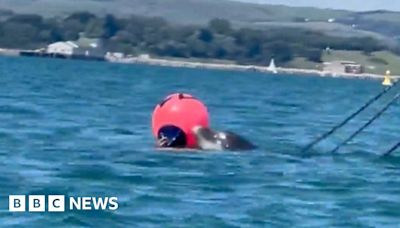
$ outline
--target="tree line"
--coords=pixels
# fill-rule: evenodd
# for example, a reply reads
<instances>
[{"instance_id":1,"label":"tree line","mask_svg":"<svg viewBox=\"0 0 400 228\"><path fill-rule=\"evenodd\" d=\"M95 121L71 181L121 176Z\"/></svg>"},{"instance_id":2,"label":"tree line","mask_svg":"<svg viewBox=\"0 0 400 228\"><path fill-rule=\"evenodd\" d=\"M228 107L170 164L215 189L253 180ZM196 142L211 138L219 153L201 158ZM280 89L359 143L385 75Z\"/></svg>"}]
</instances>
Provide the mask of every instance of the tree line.
<instances>
[{"instance_id":1,"label":"tree line","mask_svg":"<svg viewBox=\"0 0 400 228\"><path fill-rule=\"evenodd\" d=\"M44 18L38 15L24 15L12 14L0 21L0 46L4 48L34 49L44 47L53 42L71 40L75 40L82 36L90 38L98 38L102 40L104 47L109 51L122 52L128 54L148 53L158 56L207 58L233 60L239 63L268 64L270 58L274 58L280 64L284 64L292 60L296 57L304 57L313 62L320 62L323 50L327 47L338 50L356 50L368 53L375 51L387 49L385 45L372 38L349 38L329 36L318 32L293 28L277 28L261 30L246 28L235 28L229 21L222 19L214 19L204 26L188 26L171 24L161 18L154 18L135 16L128 18L118 18L112 15L99 16L86 12L78 12L63 18Z\"/></svg>"}]
</instances>

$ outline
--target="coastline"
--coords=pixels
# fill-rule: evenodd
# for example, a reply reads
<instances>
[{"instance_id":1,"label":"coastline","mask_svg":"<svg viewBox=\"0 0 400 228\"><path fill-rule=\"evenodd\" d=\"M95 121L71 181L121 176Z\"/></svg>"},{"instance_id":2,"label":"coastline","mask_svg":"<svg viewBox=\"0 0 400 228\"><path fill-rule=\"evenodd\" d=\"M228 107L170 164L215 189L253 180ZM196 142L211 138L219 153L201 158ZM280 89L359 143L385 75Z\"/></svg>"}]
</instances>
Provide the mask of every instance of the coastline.
<instances>
[{"instance_id":1,"label":"coastline","mask_svg":"<svg viewBox=\"0 0 400 228\"><path fill-rule=\"evenodd\" d=\"M253 72L257 72L269 74L277 74L281 73L286 74L296 74L312 76L327 77L352 78L365 79L384 79L385 75L366 73L359 74L339 72L321 71L314 69L287 68L281 67L276 67L276 72L271 71L268 66L250 65L242 65L231 63L222 63L208 62L192 61L188 59L177 59L155 58L148 55L141 55L134 57L121 57L105 56L104 60L111 63L130 64L139 64L170 67L185 68L220 70L236 71ZM21 53L26 52L36 52L34 51L28 50L8 49L0 48L0 55L5 56L22 56ZM400 76L396 75L392 75L391 78L396 80L400 79ZM92 58L80 58L83 60L92 61ZM64 56L60 59L68 59L72 56ZM34 57L42 57L46 58L48 56L31 56Z\"/></svg>"},{"instance_id":2,"label":"coastline","mask_svg":"<svg viewBox=\"0 0 400 228\"><path fill-rule=\"evenodd\" d=\"M23 50L11 49L0 48L0 55L5 56L20 56L20 52Z\"/></svg>"},{"instance_id":3,"label":"coastline","mask_svg":"<svg viewBox=\"0 0 400 228\"><path fill-rule=\"evenodd\" d=\"M259 72L263 73L274 74L267 66L249 65L244 65L224 63L201 62L197 62L181 59L183 60L175 60L158 58L148 57L150 56L142 57L134 57L115 59L108 59L109 62L117 63L130 64L140 64L171 67L190 68L200 69L223 70L245 71L250 72ZM356 74L354 73L346 73L340 72L340 73L310 69L289 68L277 67L277 74L281 73L288 74L297 74L313 76L326 77L352 78L365 79L377 79L383 80L385 76L383 75L367 73ZM400 76L392 75L391 78L394 79L400 79Z\"/></svg>"}]
</instances>

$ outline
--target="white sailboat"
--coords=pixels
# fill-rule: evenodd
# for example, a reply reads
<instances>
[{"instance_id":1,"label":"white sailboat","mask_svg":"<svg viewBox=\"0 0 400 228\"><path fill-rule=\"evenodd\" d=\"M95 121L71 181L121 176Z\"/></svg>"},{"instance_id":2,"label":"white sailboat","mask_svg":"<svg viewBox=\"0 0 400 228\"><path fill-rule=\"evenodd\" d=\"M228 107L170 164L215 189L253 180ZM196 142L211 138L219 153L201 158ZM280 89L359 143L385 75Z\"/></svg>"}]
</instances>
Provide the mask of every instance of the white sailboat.
<instances>
[{"instance_id":1,"label":"white sailboat","mask_svg":"<svg viewBox=\"0 0 400 228\"><path fill-rule=\"evenodd\" d=\"M267 69L269 71L273 73L273 74L277 74L278 73L275 63L274 59L271 59L270 64Z\"/></svg>"}]
</instances>

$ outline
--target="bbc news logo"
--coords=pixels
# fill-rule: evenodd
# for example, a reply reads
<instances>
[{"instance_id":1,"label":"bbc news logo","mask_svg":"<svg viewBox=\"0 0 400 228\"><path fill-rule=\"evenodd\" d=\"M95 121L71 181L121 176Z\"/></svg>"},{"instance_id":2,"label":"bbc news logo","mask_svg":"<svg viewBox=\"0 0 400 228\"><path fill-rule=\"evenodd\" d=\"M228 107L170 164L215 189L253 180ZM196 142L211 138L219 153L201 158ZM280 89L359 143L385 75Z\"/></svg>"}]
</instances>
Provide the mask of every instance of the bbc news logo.
<instances>
[{"instance_id":1,"label":"bbc news logo","mask_svg":"<svg viewBox=\"0 0 400 228\"><path fill-rule=\"evenodd\" d=\"M44 195L31 195L27 196L23 195L9 195L9 212L23 212L27 211L32 212L46 212L46 208L48 212L65 212L66 210L73 211L103 210L109 210L113 211L117 210L119 206L117 197L68 197L68 202L66 201L66 197L63 195L48 195L47 197Z\"/></svg>"}]
</instances>

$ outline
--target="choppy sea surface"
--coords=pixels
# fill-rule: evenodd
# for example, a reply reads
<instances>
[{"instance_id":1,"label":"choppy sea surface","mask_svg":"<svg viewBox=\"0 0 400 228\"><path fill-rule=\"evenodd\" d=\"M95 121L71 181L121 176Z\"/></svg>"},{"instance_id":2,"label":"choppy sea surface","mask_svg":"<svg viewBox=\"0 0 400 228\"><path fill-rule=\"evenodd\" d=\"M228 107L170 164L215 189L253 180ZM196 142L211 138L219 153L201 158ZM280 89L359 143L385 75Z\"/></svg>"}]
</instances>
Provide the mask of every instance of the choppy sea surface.
<instances>
[{"instance_id":1,"label":"choppy sea surface","mask_svg":"<svg viewBox=\"0 0 400 228\"><path fill-rule=\"evenodd\" d=\"M307 153L300 153L303 146L345 118L382 89L380 81L287 75L171 68L137 65L122 65L105 63L41 59L37 58L0 58L0 227L17 227L398 227L400 223L400 155L383 158L378 156L400 140L400 108L398 103L393 106L365 131L334 155L328 152L380 110L399 89L395 89L348 125ZM190 93L202 100L208 107L213 128L238 132L259 146L258 150L243 152L168 152L155 149L150 127L151 114L155 105L167 95L176 92ZM8 213L8 195L49 195L118 197L119 207L117 211L67 211L63 213Z\"/></svg>"}]
</instances>

